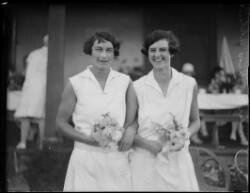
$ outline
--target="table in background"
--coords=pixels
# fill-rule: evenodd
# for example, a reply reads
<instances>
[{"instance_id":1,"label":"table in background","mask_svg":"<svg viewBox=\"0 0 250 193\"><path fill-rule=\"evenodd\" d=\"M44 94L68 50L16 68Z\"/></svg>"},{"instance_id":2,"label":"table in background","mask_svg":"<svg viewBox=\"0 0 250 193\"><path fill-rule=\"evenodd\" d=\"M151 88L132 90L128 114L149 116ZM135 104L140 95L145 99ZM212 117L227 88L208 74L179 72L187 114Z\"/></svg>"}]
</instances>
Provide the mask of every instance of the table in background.
<instances>
[{"instance_id":1,"label":"table in background","mask_svg":"<svg viewBox=\"0 0 250 193\"><path fill-rule=\"evenodd\" d=\"M216 123L221 122L242 122L247 120L248 122L248 95L246 94L213 94L201 93L203 94L198 94L198 102L200 113L201 120L207 122L212 122ZM218 130L217 124L215 124L212 131L212 144L216 147L220 146L219 145L219 141Z\"/></svg>"},{"instance_id":2,"label":"table in background","mask_svg":"<svg viewBox=\"0 0 250 193\"><path fill-rule=\"evenodd\" d=\"M200 112L200 116L203 121L210 122L242 122L248 119L248 94L216 94L198 93L198 104ZM21 95L21 91L20 90L16 91L7 91L7 109L12 115L18 105ZM212 131L212 144L217 147L219 146L218 128L215 123L215 126Z\"/></svg>"}]
</instances>

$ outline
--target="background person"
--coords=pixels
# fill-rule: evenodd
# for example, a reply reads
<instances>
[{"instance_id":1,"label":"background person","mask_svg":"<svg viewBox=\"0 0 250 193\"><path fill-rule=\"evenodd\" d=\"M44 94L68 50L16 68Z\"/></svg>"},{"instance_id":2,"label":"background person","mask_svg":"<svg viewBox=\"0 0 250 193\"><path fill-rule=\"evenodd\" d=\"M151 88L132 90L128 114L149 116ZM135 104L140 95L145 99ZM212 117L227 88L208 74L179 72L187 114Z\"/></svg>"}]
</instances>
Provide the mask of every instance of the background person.
<instances>
[{"instance_id":1,"label":"background person","mask_svg":"<svg viewBox=\"0 0 250 193\"><path fill-rule=\"evenodd\" d=\"M42 47L31 52L27 58L27 64L24 83L23 84L22 92L20 102L15 112L14 117L20 120L21 124L21 139L17 146L18 149L26 149L26 143L31 122L35 122L38 123L39 129L39 148L42 149L43 147L44 130L45 120L45 104L47 77L47 66L48 48L48 44L49 38L46 34L43 39L43 45Z\"/></svg>"},{"instance_id":2,"label":"background person","mask_svg":"<svg viewBox=\"0 0 250 193\"><path fill-rule=\"evenodd\" d=\"M195 69L193 64L189 63L184 63L182 67L182 73L184 73L186 75L193 77L195 76ZM198 133L195 134L190 138L192 143L197 144L199 145L203 143L203 142L198 135ZM201 120L201 126L200 131L203 136L207 136L208 135L206 127L205 122Z\"/></svg>"}]
</instances>

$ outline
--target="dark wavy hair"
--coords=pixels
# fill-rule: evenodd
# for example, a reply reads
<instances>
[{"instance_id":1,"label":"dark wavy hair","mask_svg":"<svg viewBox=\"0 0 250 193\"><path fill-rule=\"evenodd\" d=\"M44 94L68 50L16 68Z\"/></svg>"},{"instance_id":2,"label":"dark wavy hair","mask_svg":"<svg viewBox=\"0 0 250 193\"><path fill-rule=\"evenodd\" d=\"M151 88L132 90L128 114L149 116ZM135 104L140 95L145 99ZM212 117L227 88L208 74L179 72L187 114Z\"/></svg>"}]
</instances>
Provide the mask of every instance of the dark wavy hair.
<instances>
[{"instance_id":1,"label":"dark wavy hair","mask_svg":"<svg viewBox=\"0 0 250 193\"><path fill-rule=\"evenodd\" d=\"M95 34L90 37L84 42L83 51L84 53L88 55L92 55L92 47L95 41L98 40L98 42L107 41L111 42L113 46L114 50L114 57L119 56L120 41L119 43L118 41L111 33L107 32L95 32Z\"/></svg>"},{"instance_id":2,"label":"dark wavy hair","mask_svg":"<svg viewBox=\"0 0 250 193\"><path fill-rule=\"evenodd\" d=\"M171 31L160 30L156 30L152 32L147 36L146 37L143 44L143 49L142 47L141 52L146 56L148 56L148 48L154 43L160 40L165 39L168 41L169 45L169 51L171 55L175 55L179 50L180 48L180 44L178 39L175 34Z\"/></svg>"},{"instance_id":3,"label":"dark wavy hair","mask_svg":"<svg viewBox=\"0 0 250 193\"><path fill-rule=\"evenodd\" d=\"M225 71L223 70L225 69L220 66L215 66L213 69L212 74L214 78L216 74L221 71Z\"/></svg>"}]
</instances>

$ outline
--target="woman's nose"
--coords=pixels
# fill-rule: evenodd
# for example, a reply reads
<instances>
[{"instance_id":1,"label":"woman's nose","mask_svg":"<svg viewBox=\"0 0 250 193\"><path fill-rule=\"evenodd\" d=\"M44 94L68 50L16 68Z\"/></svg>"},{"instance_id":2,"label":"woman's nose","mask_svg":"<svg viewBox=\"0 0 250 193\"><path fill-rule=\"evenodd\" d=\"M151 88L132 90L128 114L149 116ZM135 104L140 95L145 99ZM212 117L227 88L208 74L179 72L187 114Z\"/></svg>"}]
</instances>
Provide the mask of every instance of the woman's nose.
<instances>
[{"instance_id":1,"label":"woman's nose","mask_svg":"<svg viewBox=\"0 0 250 193\"><path fill-rule=\"evenodd\" d=\"M154 52L155 57L160 57L160 52L156 50L155 54Z\"/></svg>"},{"instance_id":2,"label":"woman's nose","mask_svg":"<svg viewBox=\"0 0 250 193\"><path fill-rule=\"evenodd\" d=\"M104 51L102 51L100 55L102 57L106 57L107 55L108 54Z\"/></svg>"}]
</instances>

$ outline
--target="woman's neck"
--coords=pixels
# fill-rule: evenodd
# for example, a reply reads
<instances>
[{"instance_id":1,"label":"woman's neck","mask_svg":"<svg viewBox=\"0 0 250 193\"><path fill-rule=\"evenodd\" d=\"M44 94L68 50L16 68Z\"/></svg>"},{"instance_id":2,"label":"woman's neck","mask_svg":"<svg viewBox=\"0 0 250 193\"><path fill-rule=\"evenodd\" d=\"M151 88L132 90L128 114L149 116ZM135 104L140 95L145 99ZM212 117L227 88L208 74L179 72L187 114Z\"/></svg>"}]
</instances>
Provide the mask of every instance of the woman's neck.
<instances>
[{"instance_id":1,"label":"woman's neck","mask_svg":"<svg viewBox=\"0 0 250 193\"><path fill-rule=\"evenodd\" d=\"M106 80L106 77L107 79L109 73L111 69L109 68L105 68L101 69L94 66L91 66L90 69L96 77L100 80L100 79L102 80Z\"/></svg>"},{"instance_id":2,"label":"woman's neck","mask_svg":"<svg viewBox=\"0 0 250 193\"><path fill-rule=\"evenodd\" d=\"M159 69L153 68L153 71L154 77L157 81L162 82L166 82L170 81L170 80L172 77L172 71L171 67L167 67L169 68L163 68Z\"/></svg>"}]
</instances>

